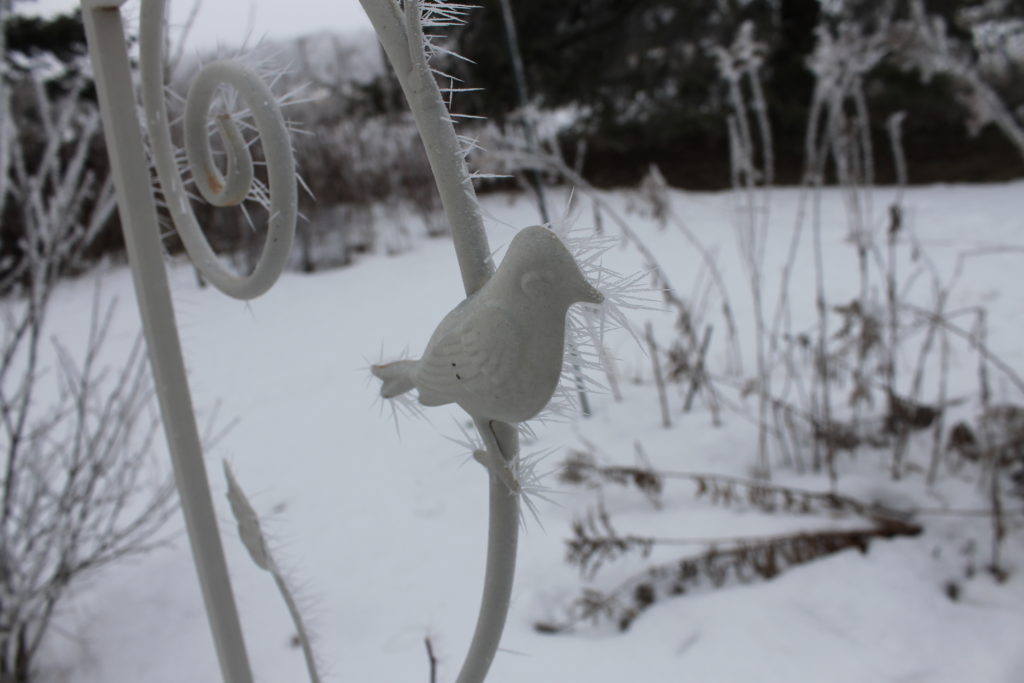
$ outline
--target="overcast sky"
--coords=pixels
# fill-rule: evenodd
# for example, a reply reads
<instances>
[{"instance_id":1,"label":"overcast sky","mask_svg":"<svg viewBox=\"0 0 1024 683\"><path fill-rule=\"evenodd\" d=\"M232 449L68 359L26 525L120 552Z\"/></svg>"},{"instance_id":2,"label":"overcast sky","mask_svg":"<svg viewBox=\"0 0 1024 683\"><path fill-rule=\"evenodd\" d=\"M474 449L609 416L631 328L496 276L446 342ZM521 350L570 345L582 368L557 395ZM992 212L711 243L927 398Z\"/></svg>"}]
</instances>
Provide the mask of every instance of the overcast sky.
<instances>
[{"instance_id":1,"label":"overcast sky","mask_svg":"<svg viewBox=\"0 0 1024 683\"><path fill-rule=\"evenodd\" d=\"M189 47L198 48L240 44L244 39L252 16L253 38L284 38L327 30L343 32L370 30L370 23L357 0L251 0L204 0L188 41ZM37 0L17 3L18 12L48 14L71 10L80 4L76 0ZM193 0L169 0L169 11L172 28L183 24L193 4ZM123 9L131 24L136 22L139 0L129 0Z\"/></svg>"}]
</instances>

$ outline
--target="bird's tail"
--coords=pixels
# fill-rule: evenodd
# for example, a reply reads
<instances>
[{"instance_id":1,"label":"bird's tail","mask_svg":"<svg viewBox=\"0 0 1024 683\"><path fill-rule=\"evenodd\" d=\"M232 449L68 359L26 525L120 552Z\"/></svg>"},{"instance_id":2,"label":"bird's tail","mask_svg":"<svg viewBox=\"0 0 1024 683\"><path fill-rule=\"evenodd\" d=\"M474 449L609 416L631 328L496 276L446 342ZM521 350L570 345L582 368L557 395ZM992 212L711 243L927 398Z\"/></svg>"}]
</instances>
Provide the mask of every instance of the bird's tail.
<instances>
[{"instance_id":1,"label":"bird's tail","mask_svg":"<svg viewBox=\"0 0 1024 683\"><path fill-rule=\"evenodd\" d=\"M391 398L407 392L415 387L414 375L419 361L413 360L400 360L389 363L371 366L372 374L382 380L381 396L385 398Z\"/></svg>"}]
</instances>

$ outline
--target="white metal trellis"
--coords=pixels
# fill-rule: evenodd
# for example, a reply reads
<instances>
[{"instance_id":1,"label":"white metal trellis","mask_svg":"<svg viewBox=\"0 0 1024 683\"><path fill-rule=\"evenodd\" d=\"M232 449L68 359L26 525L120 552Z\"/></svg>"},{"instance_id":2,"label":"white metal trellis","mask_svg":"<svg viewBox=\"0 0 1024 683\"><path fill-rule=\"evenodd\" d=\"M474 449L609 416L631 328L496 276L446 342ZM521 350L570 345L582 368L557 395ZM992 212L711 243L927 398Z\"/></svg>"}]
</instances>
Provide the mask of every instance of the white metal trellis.
<instances>
[{"instance_id":1,"label":"white metal trellis","mask_svg":"<svg viewBox=\"0 0 1024 683\"><path fill-rule=\"evenodd\" d=\"M123 231L175 478L223 678L227 683L251 683L253 679L218 529L181 350L160 241L155 202L137 108L121 10L125 0L82 0L83 16ZM212 160L206 128L211 95L223 83L234 89L252 111L267 159L271 203L268 231L261 258L251 274L241 277L224 268L202 233L192 213L174 160L163 93L162 53L165 0L142 0L140 27L140 71L149 147L169 212L193 262L207 280L229 296L251 299L270 289L282 271L292 243L296 213L296 179L290 145L281 114L269 89L243 65L232 61L217 61L203 68L190 87L185 120L186 153L202 197L218 206L238 205L244 198L253 179L252 162L243 139L230 120L217 119L217 128L227 150L227 171L222 174ZM477 201L452 124L426 59L419 0L361 0L394 67L420 131L449 222L467 294L478 291L495 272ZM497 476L490 476L490 524L483 596L476 629L457 683L478 683L484 680L498 646L510 602L518 535L519 500ZM491 462L510 467L518 456L518 440L513 425L476 421Z\"/></svg>"}]
</instances>

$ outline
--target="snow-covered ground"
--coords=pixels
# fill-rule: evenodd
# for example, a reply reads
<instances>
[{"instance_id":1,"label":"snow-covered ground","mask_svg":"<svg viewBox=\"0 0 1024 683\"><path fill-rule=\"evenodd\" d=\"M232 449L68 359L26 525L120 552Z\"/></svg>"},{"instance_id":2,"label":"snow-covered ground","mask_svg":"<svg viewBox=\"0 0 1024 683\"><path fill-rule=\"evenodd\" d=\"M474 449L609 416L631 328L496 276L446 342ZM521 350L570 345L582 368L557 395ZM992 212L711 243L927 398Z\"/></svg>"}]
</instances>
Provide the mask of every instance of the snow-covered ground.
<instances>
[{"instance_id":1,"label":"snow-covered ground","mask_svg":"<svg viewBox=\"0 0 1024 683\"><path fill-rule=\"evenodd\" d=\"M268 526L279 558L300 591L328 680L399 683L428 681L427 636L440 660L440 681L452 681L474 628L483 573L487 502L486 474L453 439L466 417L449 407L427 410L428 420L400 420L400 433L376 404L377 385L368 381L367 363L408 350L417 356L437 322L463 295L450 241L422 238L406 254L363 257L355 266L308 276L289 272L269 294L246 305L197 286L192 270L181 261L171 267L173 292L199 417L239 421L208 456L227 552L256 678L265 683L306 681L301 652L292 643L292 626L270 576L253 566L239 540L226 501L219 461L226 458ZM637 558L609 564L587 583L563 559L571 521L596 501L594 492L568 488L551 476L553 504L539 501L542 526L527 518L509 622L489 682L675 682L1016 682L1024 669L1024 547L1019 513L1011 524L1005 555L1011 578L1001 586L983 570L965 579L965 566L987 562L991 532L986 518L928 517L921 537L874 542L866 554L850 550L787 571L776 578L658 601L623 634L608 626L582 625L572 633L545 635L534 631L535 621L556 618L584 585L607 590L645 565ZM217 681L218 670L187 542L180 531L170 546L95 576L63 608L44 655L54 679L86 683L168 683ZM553 470L569 449L591 442L601 462L632 464L637 441L659 468L748 476L754 463L756 432L747 416L728 411L717 429L703 405L684 416L678 391L671 389L674 428L662 429L649 360L627 334L608 338L623 380L624 401L592 396L594 417L571 424L539 425L525 452L559 449L546 461ZM982 186L934 186L906 192L907 224L943 274L963 249L1024 244L1024 182ZM621 531L675 537L755 534L826 526L828 518L770 515L712 505L685 482L668 482L660 512L634 492L608 489L604 501ZM969 261L950 307L981 303L989 308L989 345L1010 366L1024 370L1023 254L1008 250ZM986 505L969 468L926 488L927 441L913 444L909 460L919 466L901 483L888 482L888 459L871 452L840 459L839 491L863 498L963 508ZM718 255L740 325L748 376L753 368L750 297L737 254L729 194L672 192L673 208ZM108 350L111 363L121 357L139 329L128 270L120 266L61 285L52 307L50 332L69 343L84 336L95 279L121 302ZM829 190L822 210L830 303L844 303L857 295L856 257L848 242L841 195ZM633 211L628 219L657 255L677 290L688 296L701 263L678 230ZM782 189L774 194L765 276L770 303L795 217L799 191ZM516 228L537 222L535 209L524 197L487 197L492 246L506 245ZM794 330L814 322L810 242L805 238L793 281ZM953 358L950 395L974 397L977 357L965 353ZM650 319L662 345L671 341L674 320L670 313L634 311L637 326ZM828 489L825 477L798 474L775 464L776 480L805 488ZM606 260L625 272L642 267L634 249L609 252ZM893 192L882 189L874 198L880 231ZM620 191L605 198L624 213L638 199ZM664 561L699 548L656 549L651 561ZM997 378L995 401L1022 401ZM958 602L945 596L949 580L961 586ZM720 344L709 356L714 368L725 362ZM915 267L906 248L901 280ZM966 417L978 409L972 399L958 408ZM919 299L927 304L930 289L922 278ZM577 225L591 221L586 199Z\"/></svg>"}]
</instances>

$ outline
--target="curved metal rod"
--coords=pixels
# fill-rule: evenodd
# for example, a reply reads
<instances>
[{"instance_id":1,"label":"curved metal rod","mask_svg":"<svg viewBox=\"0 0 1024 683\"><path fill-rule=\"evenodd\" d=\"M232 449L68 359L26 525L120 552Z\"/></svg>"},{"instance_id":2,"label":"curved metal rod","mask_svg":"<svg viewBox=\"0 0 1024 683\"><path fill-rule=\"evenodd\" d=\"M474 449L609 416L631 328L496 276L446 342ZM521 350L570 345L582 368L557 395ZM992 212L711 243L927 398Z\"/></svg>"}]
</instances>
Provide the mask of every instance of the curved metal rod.
<instances>
[{"instance_id":1,"label":"curved metal rod","mask_svg":"<svg viewBox=\"0 0 1024 683\"><path fill-rule=\"evenodd\" d=\"M185 147L192 177L204 199L217 206L239 205L250 191L254 178L253 164L246 141L229 115L219 115L215 123L227 151L226 173L222 174L214 160L207 128L209 110L217 90L223 85L233 88L251 112L266 156L270 201L268 229L260 259L250 274L241 277L224 266L203 234L193 213L176 163L168 119L163 80L162 28L166 5L166 0L147 0L142 3L140 26L140 60L141 88L151 152L168 209L192 261L206 279L227 295L240 299L252 299L266 292L283 272L293 241L297 212L297 185L294 160L285 122L275 98L265 83L249 69L236 60L219 60L204 66L190 86L185 109Z\"/></svg>"},{"instance_id":2,"label":"curved metal rod","mask_svg":"<svg viewBox=\"0 0 1024 683\"><path fill-rule=\"evenodd\" d=\"M83 17L102 119L124 236L157 395L188 535L224 682L229 683L252 683L253 679L224 556L188 385L160 241L155 204L132 80L119 0L83 0Z\"/></svg>"},{"instance_id":3,"label":"curved metal rod","mask_svg":"<svg viewBox=\"0 0 1024 683\"><path fill-rule=\"evenodd\" d=\"M454 245L467 296L479 290L494 273L494 266L474 188L450 116L424 54L424 37L418 0L405 0L404 13L395 0L360 0L392 65L416 122L446 214L451 226ZM482 683L496 654L509 610L517 552L520 498L492 473L490 477L490 505L487 559L482 600L474 634L456 683ZM519 453L516 427L503 423L478 421L477 428L483 438L494 467L511 467Z\"/></svg>"},{"instance_id":4,"label":"curved metal rod","mask_svg":"<svg viewBox=\"0 0 1024 683\"><path fill-rule=\"evenodd\" d=\"M360 0L388 57L408 103L423 143L444 210L452 229L452 237L466 293L471 294L483 286L495 270L476 194L450 116L434 78L424 58L413 58L414 53L422 55L423 47L419 16L419 2L407 2L405 6L407 15L414 18L413 28L407 33L405 17L395 0Z\"/></svg>"},{"instance_id":5,"label":"curved metal rod","mask_svg":"<svg viewBox=\"0 0 1024 683\"><path fill-rule=\"evenodd\" d=\"M520 519L520 494L512 492L501 478L491 473L489 485L489 523L486 567L479 615L470 646L455 683L477 683L485 680L498 648L509 610L515 571ZM485 444L490 454L500 453L501 460L496 463L499 467L510 467L518 455L518 434L515 427L508 424L476 420L476 426L485 439Z\"/></svg>"}]
</instances>

